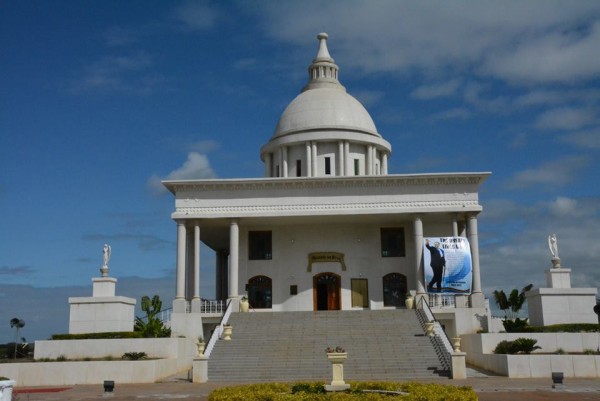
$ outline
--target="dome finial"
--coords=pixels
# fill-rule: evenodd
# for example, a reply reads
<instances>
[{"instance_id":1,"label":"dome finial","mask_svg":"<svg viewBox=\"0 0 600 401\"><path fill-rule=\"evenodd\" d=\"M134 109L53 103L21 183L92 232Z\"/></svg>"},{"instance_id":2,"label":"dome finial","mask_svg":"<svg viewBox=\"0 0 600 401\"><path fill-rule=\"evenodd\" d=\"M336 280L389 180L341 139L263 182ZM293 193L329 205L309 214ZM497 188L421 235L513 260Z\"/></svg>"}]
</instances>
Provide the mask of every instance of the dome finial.
<instances>
[{"instance_id":1,"label":"dome finial","mask_svg":"<svg viewBox=\"0 0 600 401\"><path fill-rule=\"evenodd\" d=\"M320 33L316 36L319 40L319 47L317 55L313 62L324 61L334 62L329 53L326 42L328 38L328 34L326 33Z\"/></svg>"},{"instance_id":2,"label":"dome finial","mask_svg":"<svg viewBox=\"0 0 600 401\"><path fill-rule=\"evenodd\" d=\"M319 46L317 54L309 68L309 81L302 91L325 87L334 87L345 91L345 88L339 83L338 78L339 67L335 64L334 60L330 55L327 46L328 33L320 33L316 36L319 41Z\"/></svg>"}]
</instances>

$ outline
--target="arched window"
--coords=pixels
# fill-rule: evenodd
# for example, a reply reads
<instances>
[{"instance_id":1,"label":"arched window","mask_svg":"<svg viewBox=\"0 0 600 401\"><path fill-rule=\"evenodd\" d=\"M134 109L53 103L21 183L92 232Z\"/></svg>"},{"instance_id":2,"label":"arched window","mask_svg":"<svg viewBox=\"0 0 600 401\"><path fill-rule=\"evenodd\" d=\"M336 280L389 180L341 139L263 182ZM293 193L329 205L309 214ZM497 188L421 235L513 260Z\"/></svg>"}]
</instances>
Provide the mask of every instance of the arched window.
<instances>
[{"instance_id":1,"label":"arched window","mask_svg":"<svg viewBox=\"0 0 600 401\"><path fill-rule=\"evenodd\" d=\"M264 276L255 276L249 280L248 285L248 300L251 307L255 309L259 309L272 308L272 282L271 278Z\"/></svg>"},{"instance_id":2,"label":"arched window","mask_svg":"<svg viewBox=\"0 0 600 401\"><path fill-rule=\"evenodd\" d=\"M390 306L401 307L405 306L405 299L407 291L407 279L405 275L398 273L391 273L383 276L383 296L384 306Z\"/></svg>"}]
</instances>

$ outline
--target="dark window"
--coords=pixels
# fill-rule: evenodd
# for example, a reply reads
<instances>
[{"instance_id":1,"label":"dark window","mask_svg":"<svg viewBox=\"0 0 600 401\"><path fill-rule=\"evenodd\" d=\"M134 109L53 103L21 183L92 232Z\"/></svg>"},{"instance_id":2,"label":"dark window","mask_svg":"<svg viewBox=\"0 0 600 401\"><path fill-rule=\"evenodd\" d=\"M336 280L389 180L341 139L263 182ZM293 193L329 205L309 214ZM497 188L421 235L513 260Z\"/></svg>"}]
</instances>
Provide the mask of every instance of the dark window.
<instances>
[{"instance_id":1,"label":"dark window","mask_svg":"<svg viewBox=\"0 0 600 401\"><path fill-rule=\"evenodd\" d=\"M383 277L383 294L384 306L391 306L400 307L405 306L405 298L407 291L407 277L399 273L390 273Z\"/></svg>"},{"instance_id":2,"label":"dark window","mask_svg":"<svg viewBox=\"0 0 600 401\"><path fill-rule=\"evenodd\" d=\"M249 303L252 308L257 309L272 308L272 281L269 277L263 276L257 276L250 279L248 283L248 299Z\"/></svg>"},{"instance_id":3,"label":"dark window","mask_svg":"<svg viewBox=\"0 0 600 401\"><path fill-rule=\"evenodd\" d=\"M381 257L405 257L405 243L404 228L381 228Z\"/></svg>"},{"instance_id":4,"label":"dark window","mask_svg":"<svg viewBox=\"0 0 600 401\"><path fill-rule=\"evenodd\" d=\"M325 157L325 173L326 175L330 175L331 173L331 158L329 157Z\"/></svg>"},{"instance_id":5,"label":"dark window","mask_svg":"<svg viewBox=\"0 0 600 401\"><path fill-rule=\"evenodd\" d=\"M268 260L272 259L272 235L271 231L249 231L249 260Z\"/></svg>"},{"instance_id":6,"label":"dark window","mask_svg":"<svg viewBox=\"0 0 600 401\"><path fill-rule=\"evenodd\" d=\"M360 175L360 163L359 159L354 159L354 175Z\"/></svg>"},{"instance_id":7,"label":"dark window","mask_svg":"<svg viewBox=\"0 0 600 401\"><path fill-rule=\"evenodd\" d=\"M296 177L301 177L301 171L302 173L301 166L301 160L296 160Z\"/></svg>"}]
</instances>

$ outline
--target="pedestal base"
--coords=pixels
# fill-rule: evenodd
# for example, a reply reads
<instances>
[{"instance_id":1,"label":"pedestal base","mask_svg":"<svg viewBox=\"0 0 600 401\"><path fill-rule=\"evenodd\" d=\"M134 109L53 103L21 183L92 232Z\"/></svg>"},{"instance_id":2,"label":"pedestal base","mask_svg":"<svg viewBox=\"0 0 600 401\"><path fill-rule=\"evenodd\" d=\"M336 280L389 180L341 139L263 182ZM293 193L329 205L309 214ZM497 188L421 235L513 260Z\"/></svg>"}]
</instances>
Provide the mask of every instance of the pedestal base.
<instances>
[{"instance_id":1,"label":"pedestal base","mask_svg":"<svg viewBox=\"0 0 600 401\"><path fill-rule=\"evenodd\" d=\"M351 385L347 384L343 384L337 385L329 384L331 385L324 385L325 390L329 392L334 392L345 391L349 389Z\"/></svg>"}]
</instances>

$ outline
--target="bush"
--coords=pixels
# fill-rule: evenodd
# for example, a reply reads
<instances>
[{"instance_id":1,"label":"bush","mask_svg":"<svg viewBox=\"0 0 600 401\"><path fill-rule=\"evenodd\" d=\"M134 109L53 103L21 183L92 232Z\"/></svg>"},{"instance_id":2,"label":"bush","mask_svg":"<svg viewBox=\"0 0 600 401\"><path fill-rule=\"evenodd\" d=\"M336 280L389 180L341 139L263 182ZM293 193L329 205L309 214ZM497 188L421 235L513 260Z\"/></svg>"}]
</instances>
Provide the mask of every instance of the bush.
<instances>
[{"instance_id":1,"label":"bush","mask_svg":"<svg viewBox=\"0 0 600 401\"><path fill-rule=\"evenodd\" d=\"M71 340L94 339L117 339L138 338L142 338L141 334L137 332L104 332L102 333L92 333L70 334L56 334L52 335L52 340Z\"/></svg>"},{"instance_id":2,"label":"bush","mask_svg":"<svg viewBox=\"0 0 600 401\"><path fill-rule=\"evenodd\" d=\"M122 359L133 360L141 360L149 358L145 352L127 352L129 353L125 353L122 355Z\"/></svg>"},{"instance_id":3,"label":"bush","mask_svg":"<svg viewBox=\"0 0 600 401\"><path fill-rule=\"evenodd\" d=\"M409 401L477 401L477 396L471 387L458 387L447 385L415 383L369 382L351 382L349 390L345 392L327 393L322 391L323 383L309 383L301 382L293 384L280 384L274 383L227 387L214 390L209 396L209 401L326 401L330 400L341 401L394 401L398 400ZM408 395L382 393L365 393L364 390L402 391ZM297 391L293 392L294 387Z\"/></svg>"},{"instance_id":4,"label":"bush","mask_svg":"<svg viewBox=\"0 0 600 401\"><path fill-rule=\"evenodd\" d=\"M536 345L537 341L536 339L526 338L520 337L513 341L508 341L506 340L499 342L494 350L494 354L529 354L535 350L542 348Z\"/></svg>"},{"instance_id":5,"label":"bush","mask_svg":"<svg viewBox=\"0 0 600 401\"><path fill-rule=\"evenodd\" d=\"M572 333L577 333L600 332L600 325L591 323L568 323L566 324L558 324L540 327L528 326L521 327L514 330L510 331L505 327L508 333L509 332L536 333L555 333L559 332Z\"/></svg>"},{"instance_id":6,"label":"bush","mask_svg":"<svg viewBox=\"0 0 600 401\"><path fill-rule=\"evenodd\" d=\"M503 324L506 331L510 333L515 332L522 332L527 326L528 328L528 319L523 319L517 318L513 320L511 320L507 319L503 320Z\"/></svg>"}]
</instances>

